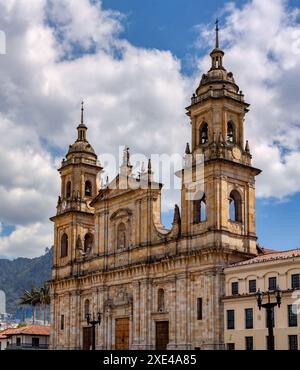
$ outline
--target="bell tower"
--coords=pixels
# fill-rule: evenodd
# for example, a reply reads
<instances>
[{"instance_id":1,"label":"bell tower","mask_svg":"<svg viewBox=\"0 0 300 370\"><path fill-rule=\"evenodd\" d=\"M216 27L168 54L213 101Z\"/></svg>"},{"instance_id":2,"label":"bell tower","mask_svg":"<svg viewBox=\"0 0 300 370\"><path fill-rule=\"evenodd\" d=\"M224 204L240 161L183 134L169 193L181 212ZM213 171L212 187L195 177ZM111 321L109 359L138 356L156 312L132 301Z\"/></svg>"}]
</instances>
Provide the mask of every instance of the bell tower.
<instances>
[{"instance_id":1,"label":"bell tower","mask_svg":"<svg viewBox=\"0 0 300 370\"><path fill-rule=\"evenodd\" d=\"M219 25L217 19L216 26L216 42L215 47L211 54L211 69L203 75L199 85L192 97L191 104L187 109L187 114L191 119L192 145L187 145L186 154L190 168L186 173L191 172L191 176L186 176L182 189L182 234L206 245L226 247L244 253L256 255L255 196L255 178L261 171L253 167L251 162L252 158L248 141L245 142L244 133L245 116L249 109L249 105L245 101L244 96L236 83L232 73L226 70L223 63L225 53L219 47ZM196 177L195 172L202 168L201 186L196 185L197 191L193 190L194 196L192 200L189 193L195 186Z\"/></svg>"},{"instance_id":2,"label":"bell tower","mask_svg":"<svg viewBox=\"0 0 300 370\"><path fill-rule=\"evenodd\" d=\"M69 148L68 152L59 169L61 180L61 193L58 199L57 210L57 215L50 219L55 223L54 260L54 269L60 275L60 269L64 268L64 274L68 275L73 272L68 270L73 268L74 262L80 258L85 258L93 254L93 247L95 230L94 217L94 210L90 203L94 197L98 194L99 189L98 182L98 176L102 169L94 150L87 139L87 127L84 122L84 108L82 102L81 113L81 121L77 129L77 140Z\"/></svg>"}]
</instances>

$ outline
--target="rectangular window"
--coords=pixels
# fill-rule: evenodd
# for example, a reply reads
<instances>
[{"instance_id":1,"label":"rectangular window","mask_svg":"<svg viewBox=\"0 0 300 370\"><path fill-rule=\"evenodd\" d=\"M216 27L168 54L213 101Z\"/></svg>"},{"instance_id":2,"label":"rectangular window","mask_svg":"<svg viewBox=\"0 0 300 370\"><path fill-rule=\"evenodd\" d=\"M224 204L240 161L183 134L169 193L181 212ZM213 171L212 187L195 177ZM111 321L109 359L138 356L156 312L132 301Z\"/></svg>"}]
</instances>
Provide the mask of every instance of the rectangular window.
<instances>
[{"instance_id":1,"label":"rectangular window","mask_svg":"<svg viewBox=\"0 0 300 370\"><path fill-rule=\"evenodd\" d=\"M272 327L274 328L275 326L275 311L273 306L271 316ZM268 328L268 319L267 310L266 313L266 328Z\"/></svg>"},{"instance_id":2,"label":"rectangular window","mask_svg":"<svg viewBox=\"0 0 300 370\"><path fill-rule=\"evenodd\" d=\"M288 326L291 327L296 327L298 326L297 313L296 314L297 309L298 308L293 305L288 305Z\"/></svg>"},{"instance_id":3,"label":"rectangular window","mask_svg":"<svg viewBox=\"0 0 300 370\"><path fill-rule=\"evenodd\" d=\"M202 309L203 311L202 302L202 298L198 298L197 301L197 320L202 320L203 316L203 314Z\"/></svg>"},{"instance_id":4,"label":"rectangular window","mask_svg":"<svg viewBox=\"0 0 300 370\"><path fill-rule=\"evenodd\" d=\"M230 351L234 351L235 349L235 344L233 343L228 343L227 346L227 350Z\"/></svg>"},{"instance_id":5,"label":"rectangular window","mask_svg":"<svg viewBox=\"0 0 300 370\"><path fill-rule=\"evenodd\" d=\"M227 329L229 330L233 330L235 327L235 314L234 310L227 310Z\"/></svg>"},{"instance_id":6,"label":"rectangular window","mask_svg":"<svg viewBox=\"0 0 300 370\"><path fill-rule=\"evenodd\" d=\"M247 351L252 351L254 348L254 344L253 337L246 337L245 339L246 345L245 347Z\"/></svg>"},{"instance_id":7,"label":"rectangular window","mask_svg":"<svg viewBox=\"0 0 300 370\"><path fill-rule=\"evenodd\" d=\"M298 336L296 335L289 335L288 340L289 338L289 350L298 350Z\"/></svg>"},{"instance_id":8,"label":"rectangular window","mask_svg":"<svg viewBox=\"0 0 300 370\"><path fill-rule=\"evenodd\" d=\"M16 341L16 346L19 346L17 347L21 346L21 338L17 338Z\"/></svg>"},{"instance_id":9,"label":"rectangular window","mask_svg":"<svg viewBox=\"0 0 300 370\"><path fill-rule=\"evenodd\" d=\"M237 295L239 294L238 283L239 282L233 282L232 285L232 295Z\"/></svg>"},{"instance_id":10,"label":"rectangular window","mask_svg":"<svg viewBox=\"0 0 300 370\"><path fill-rule=\"evenodd\" d=\"M252 308L250 309L245 309L245 328L248 329L253 329L253 310Z\"/></svg>"},{"instance_id":11,"label":"rectangular window","mask_svg":"<svg viewBox=\"0 0 300 370\"><path fill-rule=\"evenodd\" d=\"M249 293L256 293L257 289L256 284L256 280L249 280Z\"/></svg>"},{"instance_id":12,"label":"rectangular window","mask_svg":"<svg viewBox=\"0 0 300 370\"><path fill-rule=\"evenodd\" d=\"M63 332L64 328L64 319L65 319L64 315L61 315L61 329Z\"/></svg>"},{"instance_id":13,"label":"rectangular window","mask_svg":"<svg viewBox=\"0 0 300 370\"><path fill-rule=\"evenodd\" d=\"M32 338L32 347L34 348L38 348L39 346L39 338Z\"/></svg>"},{"instance_id":14,"label":"rectangular window","mask_svg":"<svg viewBox=\"0 0 300 370\"><path fill-rule=\"evenodd\" d=\"M293 274L291 277L291 283L292 289L300 289L300 274Z\"/></svg>"},{"instance_id":15,"label":"rectangular window","mask_svg":"<svg viewBox=\"0 0 300 370\"><path fill-rule=\"evenodd\" d=\"M277 289L277 278L275 277L270 277L269 280L269 290L274 291Z\"/></svg>"}]
</instances>

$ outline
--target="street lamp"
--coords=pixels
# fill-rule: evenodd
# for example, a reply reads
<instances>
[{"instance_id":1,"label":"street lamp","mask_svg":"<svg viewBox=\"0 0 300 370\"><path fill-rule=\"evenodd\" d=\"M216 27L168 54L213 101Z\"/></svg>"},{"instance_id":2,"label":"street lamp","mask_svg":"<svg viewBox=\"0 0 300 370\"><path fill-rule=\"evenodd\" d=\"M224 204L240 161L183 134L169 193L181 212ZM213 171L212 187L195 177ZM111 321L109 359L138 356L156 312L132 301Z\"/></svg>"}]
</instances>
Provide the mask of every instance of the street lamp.
<instances>
[{"instance_id":1,"label":"street lamp","mask_svg":"<svg viewBox=\"0 0 300 370\"><path fill-rule=\"evenodd\" d=\"M265 293L258 290L257 295L256 293L257 303L260 311L262 307L263 308L266 309L267 316L268 338L268 346L269 350L275 350L274 339L274 332L273 327L272 312L273 310L277 305L280 309L281 303L281 301L282 293L278 286L277 288L274 292L269 291ZM271 293L275 293L276 302L271 302ZM263 296L266 294L268 298L268 302L264 304L263 303Z\"/></svg>"},{"instance_id":2,"label":"street lamp","mask_svg":"<svg viewBox=\"0 0 300 370\"><path fill-rule=\"evenodd\" d=\"M99 311L97 314L97 319L96 321L95 317L93 313L93 319L91 319L91 314L89 313L86 315L87 325L91 325L92 327L92 349L94 352L96 348L95 331L96 326L101 324L101 314Z\"/></svg>"}]
</instances>

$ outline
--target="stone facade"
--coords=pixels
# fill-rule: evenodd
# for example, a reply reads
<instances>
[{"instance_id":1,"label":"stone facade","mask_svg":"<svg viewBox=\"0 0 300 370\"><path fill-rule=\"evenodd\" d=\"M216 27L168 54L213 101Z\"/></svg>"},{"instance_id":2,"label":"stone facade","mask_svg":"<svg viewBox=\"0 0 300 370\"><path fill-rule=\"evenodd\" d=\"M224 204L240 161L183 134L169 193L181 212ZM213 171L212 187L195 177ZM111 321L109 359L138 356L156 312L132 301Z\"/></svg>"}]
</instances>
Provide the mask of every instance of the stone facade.
<instances>
[{"instance_id":1,"label":"stone facade","mask_svg":"<svg viewBox=\"0 0 300 370\"><path fill-rule=\"evenodd\" d=\"M232 74L223 67L223 52L218 46L211 52L212 68L204 76L186 111L191 120L192 143L187 145L184 170L177 175L182 177L181 208L175 207L173 226L171 230L166 230L161 223L160 209L162 185L154 182L151 165L136 178L132 173L129 151L125 149L123 162L119 174L111 184L100 187L97 178L102 170L95 153L86 138L87 128L82 117L77 140L71 147L59 170L62 184L56 215L52 219L55 225L52 285L51 319L52 323L51 344L52 349L82 349L90 346L86 317L87 313L101 313L102 321L96 332L96 348L101 349L173 349L218 348L224 344L223 297L225 291L224 266L257 256L255 221L255 176L261 172L251 166L251 156L248 142L244 143L244 119L249 107L235 82ZM200 180L195 177L199 166L198 157L203 159L203 171Z\"/></svg>"}]
</instances>

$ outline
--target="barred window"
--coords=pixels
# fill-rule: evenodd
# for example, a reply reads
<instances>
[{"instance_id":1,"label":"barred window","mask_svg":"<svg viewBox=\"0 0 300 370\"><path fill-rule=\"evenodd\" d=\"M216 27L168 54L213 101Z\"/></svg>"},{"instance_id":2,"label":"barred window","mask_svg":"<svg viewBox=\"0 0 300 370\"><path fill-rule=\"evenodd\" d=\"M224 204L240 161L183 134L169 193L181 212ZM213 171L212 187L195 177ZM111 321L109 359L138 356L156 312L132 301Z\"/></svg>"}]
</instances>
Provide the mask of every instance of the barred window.
<instances>
[{"instance_id":1,"label":"barred window","mask_svg":"<svg viewBox=\"0 0 300 370\"><path fill-rule=\"evenodd\" d=\"M232 285L232 295L238 295L239 293L239 289L238 282L233 282Z\"/></svg>"},{"instance_id":2,"label":"barred window","mask_svg":"<svg viewBox=\"0 0 300 370\"><path fill-rule=\"evenodd\" d=\"M256 293L257 289L256 282L256 280L249 280L249 293Z\"/></svg>"},{"instance_id":3,"label":"barred window","mask_svg":"<svg viewBox=\"0 0 300 370\"><path fill-rule=\"evenodd\" d=\"M234 310L227 310L227 329L230 330L234 330L235 328L235 314Z\"/></svg>"},{"instance_id":4,"label":"barred window","mask_svg":"<svg viewBox=\"0 0 300 370\"><path fill-rule=\"evenodd\" d=\"M297 306L293 305L288 305L288 326L291 327L297 327L298 325L297 312Z\"/></svg>"},{"instance_id":5,"label":"barred window","mask_svg":"<svg viewBox=\"0 0 300 370\"><path fill-rule=\"evenodd\" d=\"M292 289L300 289L300 274L293 274L291 277L291 278L292 284L291 282Z\"/></svg>"},{"instance_id":6,"label":"barred window","mask_svg":"<svg viewBox=\"0 0 300 370\"><path fill-rule=\"evenodd\" d=\"M269 280L269 290L274 291L277 289L277 278L275 277L270 277Z\"/></svg>"},{"instance_id":7,"label":"barred window","mask_svg":"<svg viewBox=\"0 0 300 370\"><path fill-rule=\"evenodd\" d=\"M245 309L245 328L248 329L253 329L253 309L251 308L247 309Z\"/></svg>"},{"instance_id":8,"label":"barred window","mask_svg":"<svg viewBox=\"0 0 300 370\"><path fill-rule=\"evenodd\" d=\"M290 335L288 336L289 344L289 350L298 350L298 336L296 335Z\"/></svg>"},{"instance_id":9,"label":"barred window","mask_svg":"<svg viewBox=\"0 0 300 370\"><path fill-rule=\"evenodd\" d=\"M254 349L254 344L253 337L246 337L245 340L246 344L245 349L248 351L250 351Z\"/></svg>"}]
</instances>

